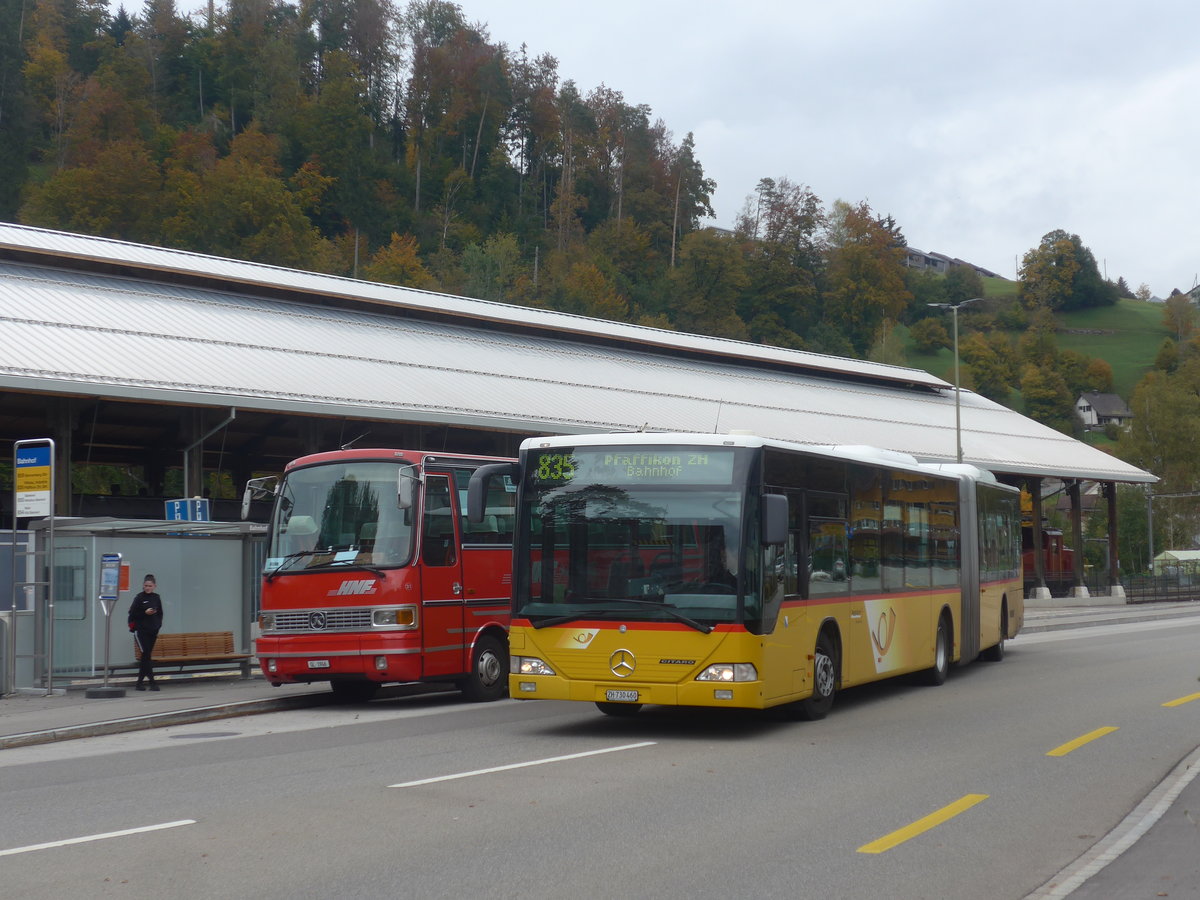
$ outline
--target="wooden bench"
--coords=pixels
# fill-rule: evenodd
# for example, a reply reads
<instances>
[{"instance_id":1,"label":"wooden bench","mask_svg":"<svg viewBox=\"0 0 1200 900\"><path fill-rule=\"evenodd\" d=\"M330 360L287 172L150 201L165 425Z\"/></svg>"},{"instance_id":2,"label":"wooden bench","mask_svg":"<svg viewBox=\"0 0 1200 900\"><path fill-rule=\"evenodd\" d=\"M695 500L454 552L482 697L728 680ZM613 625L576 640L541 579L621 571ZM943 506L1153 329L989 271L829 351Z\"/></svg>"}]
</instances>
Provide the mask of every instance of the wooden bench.
<instances>
[{"instance_id":1,"label":"wooden bench","mask_svg":"<svg viewBox=\"0 0 1200 900\"><path fill-rule=\"evenodd\" d=\"M159 633L152 652L152 661L156 672L165 667L177 666L182 673L184 666L194 667L201 666L212 668L236 665L241 669L242 677L249 677L251 658L249 654L237 652L234 647L233 634L230 630L221 632ZM135 658L140 663L141 651L135 641Z\"/></svg>"}]
</instances>

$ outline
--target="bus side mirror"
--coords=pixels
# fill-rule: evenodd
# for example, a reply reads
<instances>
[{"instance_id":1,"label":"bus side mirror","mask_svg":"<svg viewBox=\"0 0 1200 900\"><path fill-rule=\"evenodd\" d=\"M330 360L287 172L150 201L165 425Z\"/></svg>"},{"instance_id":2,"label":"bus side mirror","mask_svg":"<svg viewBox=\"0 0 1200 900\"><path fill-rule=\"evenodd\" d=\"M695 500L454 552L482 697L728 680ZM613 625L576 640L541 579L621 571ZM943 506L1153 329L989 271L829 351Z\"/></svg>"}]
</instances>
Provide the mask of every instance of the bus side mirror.
<instances>
[{"instance_id":1,"label":"bus side mirror","mask_svg":"<svg viewBox=\"0 0 1200 900\"><path fill-rule=\"evenodd\" d=\"M786 543L788 532L788 499L786 495L778 494L764 494L762 505L762 545L782 545Z\"/></svg>"},{"instance_id":2,"label":"bus side mirror","mask_svg":"<svg viewBox=\"0 0 1200 900\"><path fill-rule=\"evenodd\" d=\"M243 493L241 509L241 519L246 520L249 516L252 501L261 499L274 498L276 491L277 476L265 476L258 478L250 479L247 483Z\"/></svg>"},{"instance_id":3,"label":"bus side mirror","mask_svg":"<svg viewBox=\"0 0 1200 900\"><path fill-rule=\"evenodd\" d=\"M481 466L472 473L468 487L467 509L469 522L476 524L481 523L485 514L488 493L488 483L492 477L508 476L516 482L519 472L518 464L512 463L498 463Z\"/></svg>"},{"instance_id":4,"label":"bus side mirror","mask_svg":"<svg viewBox=\"0 0 1200 900\"><path fill-rule=\"evenodd\" d=\"M399 510L411 510L415 505L417 487L420 482L419 468L414 465L402 467L399 472L397 503Z\"/></svg>"}]
</instances>

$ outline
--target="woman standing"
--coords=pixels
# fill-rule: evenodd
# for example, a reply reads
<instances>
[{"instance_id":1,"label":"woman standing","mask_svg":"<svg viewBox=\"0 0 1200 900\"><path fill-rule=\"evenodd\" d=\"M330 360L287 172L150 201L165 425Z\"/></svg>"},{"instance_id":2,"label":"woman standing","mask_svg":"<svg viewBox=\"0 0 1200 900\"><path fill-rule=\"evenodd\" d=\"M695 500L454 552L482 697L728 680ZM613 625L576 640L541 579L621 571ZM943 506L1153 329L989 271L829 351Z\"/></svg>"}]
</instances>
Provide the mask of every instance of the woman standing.
<instances>
[{"instance_id":1,"label":"woman standing","mask_svg":"<svg viewBox=\"0 0 1200 900\"><path fill-rule=\"evenodd\" d=\"M159 691L154 679L151 656L163 619L163 612L161 598L156 592L156 578L148 573L144 578L142 591L133 600L128 615L129 630L134 633L135 641L140 652L140 665L135 690L146 690L147 684L151 691Z\"/></svg>"}]
</instances>

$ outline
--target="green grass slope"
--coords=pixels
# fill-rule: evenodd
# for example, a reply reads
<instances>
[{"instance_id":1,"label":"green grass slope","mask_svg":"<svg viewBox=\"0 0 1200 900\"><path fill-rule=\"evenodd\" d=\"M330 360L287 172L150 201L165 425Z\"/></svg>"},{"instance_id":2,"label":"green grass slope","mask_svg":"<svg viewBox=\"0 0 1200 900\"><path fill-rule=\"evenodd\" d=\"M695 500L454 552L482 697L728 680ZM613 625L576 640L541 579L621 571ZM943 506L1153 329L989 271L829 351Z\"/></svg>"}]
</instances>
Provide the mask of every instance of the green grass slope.
<instances>
[{"instance_id":1,"label":"green grass slope","mask_svg":"<svg viewBox=\"0 0 1200 900\"><path fill-rule=\"evenodd\" d=\"M1059 347L1104 360L1112 366L1115 392L1127 400L1133 388L1153 366L1164 339L1172 336L1163 325L1164 304L1122 299L1114 306L1067 313L1059 316L1060 326L1057 336Z\"/></svg>"},{"instance_id":2,"label":"green grass slope","mask_svg":"<svg viewBox=\"0 0 1200 900\"><path fill-rule=\"evenodd\" d=\"M1060 349L1070 349L1092 358L1099 358L1109 363L1113 370L1113 391L1128 401L1132 389L1152 367L1164 339L1172 336L1163 324L1164 304L1122 299L1114 306L1067 313L1058 316L1059 328L1056 337ZM933 354L917 354L904 331L903 338L908 365L953 382L953 352L946 348ZM989 299L1003 298L1015 300L1016 283L986 278ZM1004 290L993 291L992 281L998 282ZM1015 332L1009 336L1015 341L1021 336Z\"/></svg>"}]
</instances>

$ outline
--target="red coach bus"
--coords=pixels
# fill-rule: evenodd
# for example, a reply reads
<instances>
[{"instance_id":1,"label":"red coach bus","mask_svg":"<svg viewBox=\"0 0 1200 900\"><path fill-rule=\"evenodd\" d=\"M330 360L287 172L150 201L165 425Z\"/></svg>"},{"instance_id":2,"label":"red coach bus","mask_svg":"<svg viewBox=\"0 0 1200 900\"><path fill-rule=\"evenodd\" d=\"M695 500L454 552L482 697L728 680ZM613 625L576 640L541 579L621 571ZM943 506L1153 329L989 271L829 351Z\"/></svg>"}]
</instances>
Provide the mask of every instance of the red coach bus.
<instances>
[{"instance_id":1,"label":"red coach bus","mask_svg":"<svg viewBox=\"0 0 1200 900\"><path fill-rule=\"evenodd\" d=\"M483 519L467 523L466 497L470 476L477 467L503 459L385 449L355 449L309 455L288 464L282 477L253 479L247 486L243 504L243 518L252 499L274 498L263 577L256 654L265 677L273 684L327 682L343 700L369 700L382 684L406 682L454 682L470 700L494 700L507 694L512 542L516 491L511 482L493 479Z\"/></svg>"}]
</instances>

